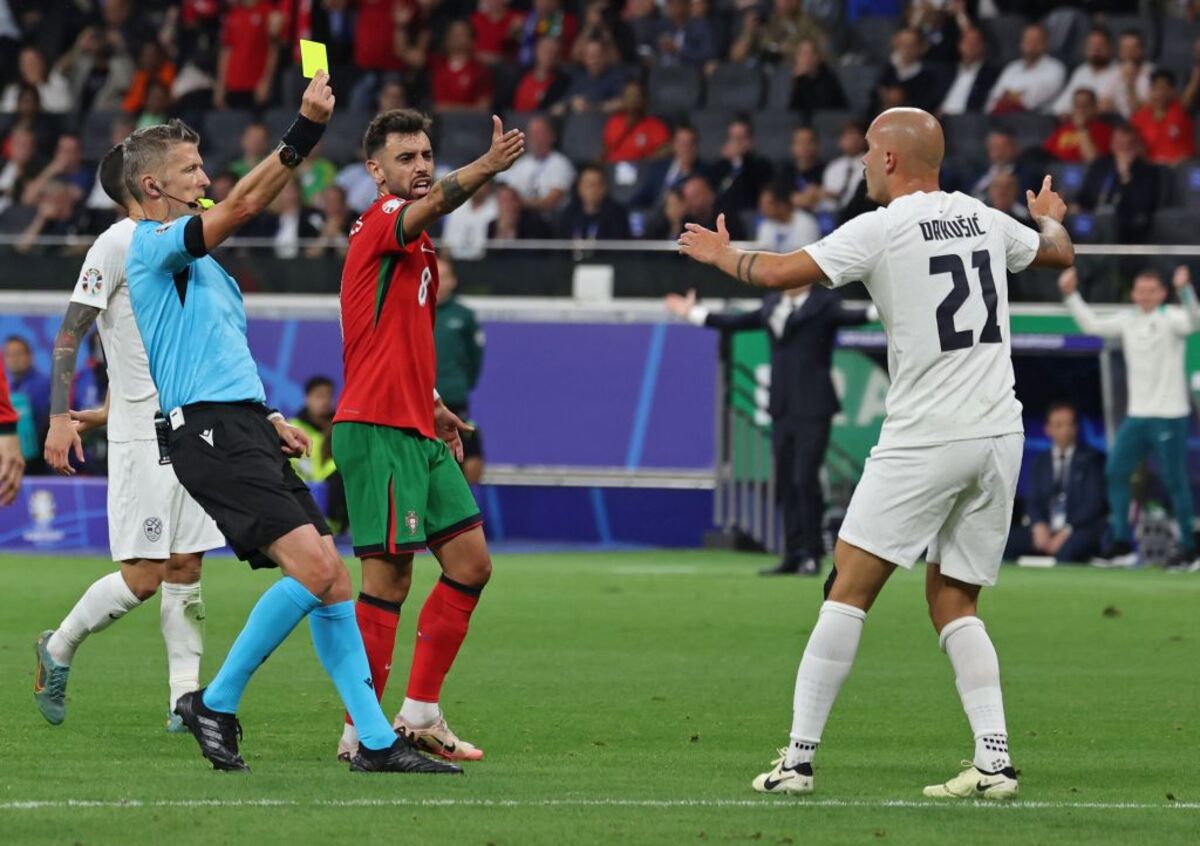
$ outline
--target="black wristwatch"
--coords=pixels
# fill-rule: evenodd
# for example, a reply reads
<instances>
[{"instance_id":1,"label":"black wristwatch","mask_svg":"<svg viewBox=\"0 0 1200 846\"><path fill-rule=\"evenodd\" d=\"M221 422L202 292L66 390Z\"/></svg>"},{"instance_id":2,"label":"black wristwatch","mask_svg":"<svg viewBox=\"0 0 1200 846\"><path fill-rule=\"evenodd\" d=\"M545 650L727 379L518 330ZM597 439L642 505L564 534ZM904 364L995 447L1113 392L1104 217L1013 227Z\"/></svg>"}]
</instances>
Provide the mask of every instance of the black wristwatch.
<instances>
[{"instance_id":1,"label":"black wristwatch","mask_svg":"<svg viewBox=\"0 0 1200 846\"><path fill-rule=\"evenodd\" d=\"M281 162L284 166L290 169L294 169L303 161L303 157L299 153L295 147L287 144L281 144L278 151L278 155Z\"/></svg>"}]
</instances>

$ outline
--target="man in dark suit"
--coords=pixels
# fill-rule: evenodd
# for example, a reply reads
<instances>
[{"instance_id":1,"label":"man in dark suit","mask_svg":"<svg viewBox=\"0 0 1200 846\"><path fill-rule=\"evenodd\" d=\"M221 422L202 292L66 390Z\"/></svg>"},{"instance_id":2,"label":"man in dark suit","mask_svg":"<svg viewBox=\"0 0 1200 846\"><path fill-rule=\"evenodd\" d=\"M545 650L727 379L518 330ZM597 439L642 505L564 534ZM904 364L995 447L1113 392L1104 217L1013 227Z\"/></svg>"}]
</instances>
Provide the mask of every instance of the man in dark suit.
<instances>
[{"instance_id":1,"label":"man in dark suit","mask_svg":"<svg viewBox=\"0 0 1200 846\"><path fill-rule=\"evenodd\" d=\"M673 155L669 158L661 158L647 163L643 166L642 177L635 193L630 201L630 206L639 209L657 209L661 207L668 192L679 187L693 175L708 176L708 168L699 159L699 138L696 129L687 125L680 125L674 130L672 144Z\"/></svg>"},{"instance_id":2,"label":"man in dark suit","mask_svg":"<svg viewBox=\"0 0 1200 846\"><path fill-rule=\"evenodd\" d=\"M873 318L873 309L850 309L843 306L840 297L818 284L802 289L766 294L759 309L749 312L712 313L697 304L694 290L686 296L668 295L664 304L670 312L697 325L733 332L766 329L771 343L771 381L768 411L771 417L777 494L783 515L785 539L784 557L776 567L762 571L763 575L801 574L818 575L824 551L822 532L824 501L819 475L830 436L831 419L841 408L830 373L837 332L840 327L861 325Z\"/></svg>"},{"instance_id":3,"label":"man in dark suit","mask_svg":"<svg viewBox=\"0 0 1200 846\"><path fill-rule=\"evenodd\" d=\"M1012 527L1005 559L1014 559L1022 555L1051 555L1059 562L1086 562L1099 552L1106 524L1106 488L1103 456L1078 440L1077 412L1073 406L1066 402L1050 405L1044 430L1051 441L1051 448L1034 459L1029 472L1029 491L1024 500L1025 519Z\"/></svg>"}]
</instances>

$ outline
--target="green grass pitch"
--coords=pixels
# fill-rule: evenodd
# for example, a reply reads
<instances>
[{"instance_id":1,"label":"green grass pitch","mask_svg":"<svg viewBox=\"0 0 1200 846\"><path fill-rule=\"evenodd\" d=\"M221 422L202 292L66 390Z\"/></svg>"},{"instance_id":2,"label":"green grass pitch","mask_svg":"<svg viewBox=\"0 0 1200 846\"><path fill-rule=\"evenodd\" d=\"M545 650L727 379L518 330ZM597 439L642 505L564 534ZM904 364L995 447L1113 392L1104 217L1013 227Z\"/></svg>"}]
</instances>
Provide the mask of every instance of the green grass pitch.
<instances>
[{"instance_id":1,"label":"green grass pitch","mask_svg":"<svg viewBox=\"0 0 1200 846\"><path fill-rule=\"evenodd\" d=\"M252 775L211 772L190 737L165 735L165 661L155 600L82 646L72 670L67 723L52 729L36 714L31 693L34 637L58 621L87 584L111 566L100 559L1 556L0 678L0 843L284 843L586 844L827 843L1197 843L1200 829L1200 577L1150 572L1006 569L997 588L985 592L982 613L1000 653L1014 758L1022 774L1022 801L1001 807L923 801L921 786L950 777L973 748L948 667L924 614L921 570L897 574L868 619L859 659L834 712L816 763L817 791L809 800L756 796L748 785L787 738L795 668L821 599L818 580L758 578L762 557L691 551L502 555L445 692L443 704L455 729L487 750L462 779L353 775L333 760L342 711L301 629L257 673L243 702L244 750ZM252 604L273 577L213 558L204 577L209 631L203 678L210 678ZM431 558L421 558L412 598L402 617L395 669L385 703L390 716L401 700L417 612L435 574Z\"/></svg>"}]
</instances>

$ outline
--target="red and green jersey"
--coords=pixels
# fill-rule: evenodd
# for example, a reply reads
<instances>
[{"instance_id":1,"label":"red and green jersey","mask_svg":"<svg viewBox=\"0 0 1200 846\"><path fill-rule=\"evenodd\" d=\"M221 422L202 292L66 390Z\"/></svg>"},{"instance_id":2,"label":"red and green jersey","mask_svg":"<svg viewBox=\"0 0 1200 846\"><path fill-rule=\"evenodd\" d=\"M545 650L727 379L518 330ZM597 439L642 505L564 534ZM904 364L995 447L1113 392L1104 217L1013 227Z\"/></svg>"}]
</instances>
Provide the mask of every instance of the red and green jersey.
<instances>
[{"instance_id":1,"label":"red and green jersey","mask_svg":"<svg viewBox=\"0 0 1200 846\"><path fill-rule=\"evenodd\" d=\"M433 395L436 378L436 356L433 330L438 286L437 256L431 238L425 233L405 244L400 225L403 209L409 202L391 194L377 199L352 226L341 282L341 319L344 349L344 385L334 422L359 422L414 430L429 438L436 438L433 416Z\"/></svg>"}]
</instances>

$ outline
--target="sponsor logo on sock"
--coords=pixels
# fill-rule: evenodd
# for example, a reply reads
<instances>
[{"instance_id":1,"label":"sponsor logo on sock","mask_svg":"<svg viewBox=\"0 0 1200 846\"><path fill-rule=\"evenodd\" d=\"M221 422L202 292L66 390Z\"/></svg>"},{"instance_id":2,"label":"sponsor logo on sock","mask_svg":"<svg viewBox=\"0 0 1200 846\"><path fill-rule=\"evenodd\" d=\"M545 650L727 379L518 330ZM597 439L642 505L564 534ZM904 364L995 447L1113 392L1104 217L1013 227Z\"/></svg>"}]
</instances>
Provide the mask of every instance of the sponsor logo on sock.
<instances>
[{"instance_id":1,"label":"sponsor logo on sock","mask_svg":"<svg viewBox=\"0 0 1200 846\"><path fill-rule=\"evenodd\" d=\"M373 678L369 677L364 680L364 684L365 683L367 687L373 690L374 689L373 682Z\"/></svg>"},{"instance_id":2,"label":"sponsor logo on sock","mask_svg":"<svg viewBox=\"0 0 1200 846\"><path fill-rule=\"evenodd\" d=\"M203 431L198 436L207 443L211 448L214 444L213 430L211 428Z\"/></svg>"}]
</instances>

